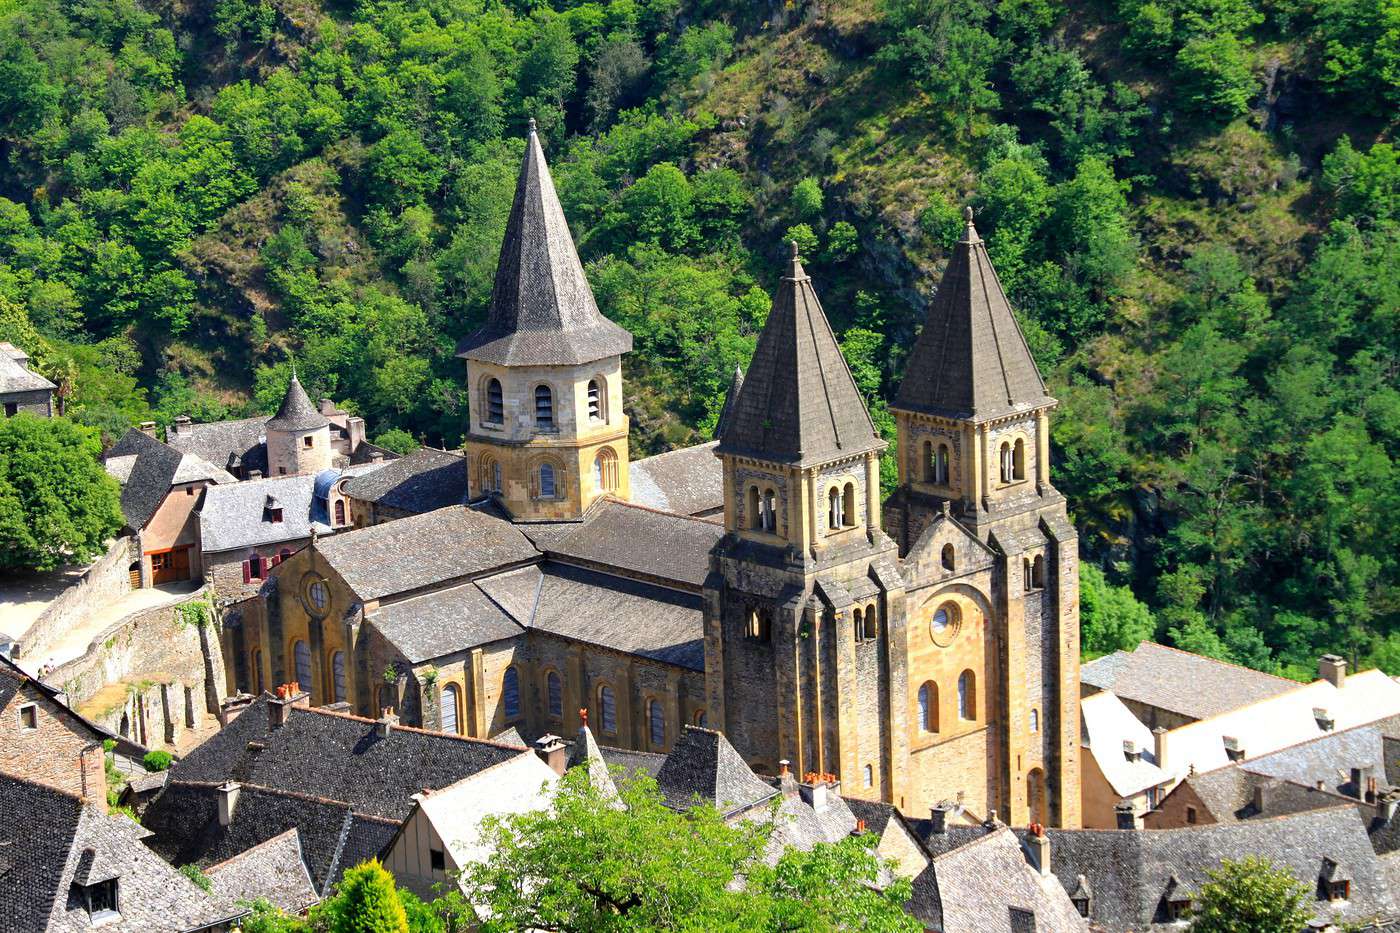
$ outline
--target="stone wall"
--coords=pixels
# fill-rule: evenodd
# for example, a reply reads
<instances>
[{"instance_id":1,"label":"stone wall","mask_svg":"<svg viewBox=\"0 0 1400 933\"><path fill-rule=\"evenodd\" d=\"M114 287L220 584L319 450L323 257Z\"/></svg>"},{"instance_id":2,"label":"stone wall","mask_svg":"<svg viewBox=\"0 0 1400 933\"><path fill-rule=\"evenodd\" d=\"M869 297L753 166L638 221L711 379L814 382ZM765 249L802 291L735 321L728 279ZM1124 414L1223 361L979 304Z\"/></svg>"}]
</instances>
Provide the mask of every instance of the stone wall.
<instances>
[{"instance_id":1,"label":"stone wall","mask_svg":"<svg viewBox=\"0 0 1400 933\"><path fill-rule=\"evenodd\" d=\"M51 417L53 413L52 406L52 391L47 389L40 390L0 394L0 406L11 404L16 405L16 412L26 412L43 417Z\"/></svg>"},{"instance_id":2,"label":"stone wall","mask_svg":"<svg viewBox=\"0 0 1400 933\"><path fill-rule=\"evenodd\" d=\"M202 629L184 622L178 607L202 596L202 591L181 605L158 607L128 616L96 637L83 656L52 671L45 682L66 692L70 706L89 720L149 747L176 744L187 729L198 728L215 715L226 692L223 675L224 664L217 634L210 625Z\"/></svg>"},{"instance_id":3,"label":"stone wall","mask_svg":"<svg viewBox=\"0 0 1400 933\"><path fill-rule=\"evenodd\" d=\"M104 810L107 806L103 748L94 733L68 710L56 703L33 682L25 681L0 712L0 773L36 783L87 799Z\"/></svg>"},{"instance_id":4,"label":"stone wall","mask_svg":"<svg viewBox=\"0 0 1400 933\"><path fill-rule=\"evenodd\" d=\"M254 553L270 559L278 556L284 551L293 554L305 547L310 538L301 538L231 551L214 553L206 552L203 556L204 577L205 583L212 587L217 597L228 599L241 599L256 595L262 583L263 579L244 580L243 562Z\"/></svg>"},{"instance_id":5,"label":"stone wall","mask_svg":"<svg viewBox=\"0 0 1400 933\"><path fill-rule=\"evenodd\" d=\"M87 569L80 580L57 597L32 624L21 638L15 653L17 658L38 660L66 632L77 625L89 614L108 605L130 589L128 569L130 538L122 537L111 543L106 554Z\"/></svg>"}]
</instances>

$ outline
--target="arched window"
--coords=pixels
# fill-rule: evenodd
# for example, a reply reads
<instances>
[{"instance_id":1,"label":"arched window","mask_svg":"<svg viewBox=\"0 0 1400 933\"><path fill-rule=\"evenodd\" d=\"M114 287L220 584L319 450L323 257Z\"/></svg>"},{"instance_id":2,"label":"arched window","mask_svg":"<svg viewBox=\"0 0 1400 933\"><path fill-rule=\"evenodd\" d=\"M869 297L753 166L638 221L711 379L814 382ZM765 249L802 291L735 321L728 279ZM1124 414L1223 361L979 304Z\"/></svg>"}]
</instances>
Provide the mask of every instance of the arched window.
<instances>
[{"instance_id":1,"label":"arched window","mask_svg":"<svg viewBox=\"0 0 1400 933\"><path fill-rule=\"evenodd\" d=\"M542 463L539 467L539 497L543 499L550 499L555 498L557 491L555 467L549 463Z\"/></svg>"},{"instance_id":2,"label":"arched window","mask_svg":"<svg viewBox=\"0 0 1400 933\"><path fill-rule=\"evenodd\" d=\"M955 549L953 543L948 543L943 546L941 553L941 560L943 568L950 571L955 570Z\"/></svg>"},{"instance_id":3,"label":"arched window","mask_svg":"<svg viewBox=\"0 0 1400 933\"><path fill-rule=\"evenodd\" d=\"M503 393L500 381L494 377L487 380L485 392L485 423L499 425L504 423L504 416Z\"/></svg>"},{"instance_id":4,"label":"arched window","mask_svg":"<svg viewBox=\"0 0 1400 933\"><path fill-rule=\"evenodd\" d=\"M535 425L538 430L551 431L555 428L553 397L551 387L544 385L540 385L535 388L534 394L535 404Z\"/></svg>"},{"instance_id":5,"label":"arched window","mask_svg":"<svg viewBox=\"0 0 1400 933\"><path fill-rule=\"evenodd\" d=\"M397 707L396 691L394 686L385 684L387 685L381 685L378 691L378 705L379 709L375 711L376 715L387 709L391 710Z\"/></svg>"},{"instance_id":6,"label":"arched window","mask_svg":"<svg viewBox=\"0 0 1400 933\"><path fill-rule=\"evenodd\" d=\"M1040 589L1044 587L1044 559L1042 555L1036 555L1033 560L1032 565L1032 571L1031 575L1033 588Z\"/></svg>"},{"instance_id":7,"label":"arched window","mask_svg":"<svg viewBox=\"0 0 1400 933\"><path fill-rule=\"evenodd\" d=\"M617 456L610 447L604 447L598 451L594 463L594 477L596 489L610 491L617 489L619 476Z\"/></svg>"},{"instance_id":8,"label":"arched window","mask_svg":"<svg viewBox=\"0 0 1400 933\"><path fill-rule=\"evenodd\" d=\"M1000 480L1003 484L1012 482L1014 471L1013 455L1011 445L1007 442L1003 442L1000 446L1000 453L999 457L1000 467Z\"/></svg>"},{"instance_id":9,"label":"arched window","mask_svg":"<svg viewBox=\"0 0 1400 933\"><path fill-rule=\"evenodd\" d=\"M776 533L776 492L770 488L764 492L761 512L763 530L772 533Z\"/></svg>"},{"instance_id":10,"label":"arched window","mask_svg":"<svg viewBox=\"0 0 1400 933\"><path fill-rule=\"evenodd\" d=\"M698 709L693 716L693 724L704 729L707 725L707 717L704 709Z\"/></svg>"},{"instance_id":11,"label":"arched window","mask_svg":"<svg viewBox=\"0 0 1400 933\"><path fill-rule=\"evenodd\" d=\"M547 699L548 715L554 718L562 718L562 709L563 705L562 694L562 681L560 675L554 671L550 671L547 676Z\"/></svg>"},{"instance_id":12,"label":"arched window","mask_svg":"<svg viewBox=\"0 0 1400 933\"><path fill-rule=\"evenodd\" d=\"M828 499L829 508L828 517L828 533L833 532L841 528L845 523L842 497L838 488L832 487L829 492Z\"/></svg>"},{"instance_id":13,"label":"arched window","mask_svg":"<svg viewBox=\"0 0 1400 933\"><path fill-rule=\"evenodd\" d=\"M842 499L843 507L842 511L843 523L846 527L853 527L856 523L855 490L855 483L848 482L843 486Z\"/></svg>"},{"instance_id":14,"label":"arched window","mask_svg":"<svg viewBox=\"0 0 1400 933\"><path fill-rule=\"evenodd\" d=\"M950 459L950 450L946 444L940 444L937 449L934 472L934 482L939 485L948 485L950 481L950 473L949 469Z\"/></svg>"},{"instance_id":15,"label":"arched window","mask_svg":"<svg viewBox=\"0 0 1400 933\"><path fill-rule=\"evenodd\" d=\"M958 685L958 702L959 718L964 720L971 721L976 719L976 697L975 674L970 670L966 670L959 676Z\"/></svg>"},{"instance_id":16,"label":"arched window","mask_svg":"<svg viewBox=\"0 0 1400 933\"><path fill-rule=\"evenodd\" d=\"M1014 445L1013 452L1013 475L1017 481L1026 479L1025 464L1025 439L1017 438Z\"/></svg>"},{"instance_id":17,"label":"arched window","mask_svg":"<svg viewBox=\"0 0 1400 933\"><path fill-rule=\"evenodd\" d=\"M519 679L517 669L512 666L507 668L503 680L503 696L502 700L504 715L507 720L512 720L520 716L520 702Z\"/></svg>"},{"instance_id":18,"label":"arched window","mask_svg":"<svg viewBox=\"0 0 1400 933\"><path fill-rule=\"evenodd\" d=\"M864 618L864 626L863 635L866 640L873 640L878 638L878 624L879 620L877 608L873 605L866 607Z\"/></svg>"},{"instance_id":19,"label":"arched window","mask_svg":"<svg viewBox=\"0 0 1400 933\"><path fill-rule=\"evenodd\" d=\"M857 642L862 641L865 636L864 632L863 613L863 609L857 608L853 612L853 627L854 637Z\"/></svg>"},{"instance_id":20,"label":"arched window","mask_svg":"<svg viewBox=\"0 0 1400 933\"><path fill-rule=\"evenodd\" d=\"M459 700L460 696L459 689L456 684L447 684L442 688L441 705L441 731L453 734L460 734Z\"/></svg>"},{"instance_id":21,"label":"arched window","mask_svg":"<svg viewBox=\"0 0 1400 933\"><path fill-rule=\"evenodd\" d=\"M771 632L771 611L766 607L752 607L749 611L746 630L746 636L751 640L765 642L769 640Z\"/></svg>"},{"instance_id":22,"label":"arched window","mask_svg":"<svg viewBox=\"0 0 1400 933\"><path fill-rule=\"evenodd\" d=\"M665 744L665 726L664 711L661 703L654 699L649 701L648 706L649 736L652 747L657 749Z\"/></svg>"},{"instance_id":23,"label":"arched window","mask_svg":"<svg viewBox=\"0 0 1400 933\"><path fill-rule=\"evenodd\" d=\"M312 690L311 652L307 644L304 640L296 640L293 646L294 665L298 684L301 690L309 694Z\"/></svg>"},{"instance_id":24,"label":"arched window","mask_svg":"<svg viewBox=\"0 0 1400 933\"><path fill-rule=\"evenodd\" d=\"M605 394L601 377L595 377L589 381L587 388L587 406L589 419L593 421L605 421Z\"/></svg>"},{"instance_id":25,"label":"arched window","mask_svg":"<svg viewBox=\"0 0 1400 933\"><path fill-rule=\"evenodd\" d=\"M337 650L332 653L331 660L332 684L332 694L334 701L338 703L346 701L346 684L345 657L342 651Z\"/></svg>"},{"instance_id":26,"label":"arched window","mask_svg":"<svg viewBox=\"0 0 1400 933\"><path fill-rule=\"evenodd\" d=\"M481 493L501 493L501 464L491 456L482 456L479 467L479 489Z\"/></svg>"},{"instance_id":27,"label":"arched window","mask_svg":"<svg viewBox=\"0 0 1400 933\"><path fill-rule=\"evenodd\" d=\"M864 786L868 788L873 786L873 765L867 764L863 768Z\"/></svg>"},{"instance_id":28,"label":"arched window","mask_svg":"<svg viewBox=\"0 0 1400 933\"><path fill-rule=\"evenodd\" d=\"M924 732L938 733L938 694L937 685L932 681L928 681L920 687L918 694L919 716L920 727Z\"/></svg>"},{"instance_id":29,"label":"arched window","mask_svg":"<svg viewBox=\"0 0 1400 933\"><path fill-rule=\"evenodd\" d=\"M254 695L261 695L264 689L264 685L262 665L261 650L256 648L252 650L250 659L253 673L252 680Z\"/></svg>"},{"instance_id":30,"label":"arched window","mask_svg":"<svg viewBox=\"0 0 1400 933\"><path fill-rule=\"evenodd\" d=\"M747 501L747 508L746 513L748 517L748 523L750 528L757 529L762 529L762 518L760 504L760 497L759 490L755 487L751 486L748 490Z\"/></svg>"},{"instance_id":31,"label":"arched window","mask_svg":"<svg viewBox=\"0 0 1400 933\"><path fill-rule=\"evenodd\" d=\"M934 448L932 442L927 440L923 442L921 462L922 464L922 478L925 482L932 483L937 483L936 466Z\"/></svg>"},{"instance_id":32,"label":"arched window","mask_svg":"<svg viewBox=\"0 0 1400 933\"><path fill-rule=\"evenodd\" d=\"M599 716L601 729L604 733L615 734L617 730L615 697L612 689L608 685L604 685L599 688L598 694Z\"/></svg>"},{"instance_id":33,"label":"arched window","mask_svg":"<svg viewBox=\"0 0 1400 933\"><path fill-rule=\"evenodd\" d=\"M1030 591L1033 587L1033 575L1031 562L1029 558L1023 558L1023 590Z\"/></svg>"},{"instance_id":34,"label":"arched window","mask_svg":"<svg viewBox=\"0 0 1400 933\"><path fill-rule=\"evenodd\" d=\"M1029 713L1029 731L1032 733L1039 733L1039 718L1038 709L1032 708Z\"/></svg>"},{"instance_id":35,"label":"arched window","mask_svg":"<svg viewBox=\"0 0 1400 933\"><path fill-rule=\"evenodd\" d=\"M337 499L334 508L334 519L335 523L338 527L346 524L346 517L345 504L344 500Z\"/></svg>"}]
</instances>

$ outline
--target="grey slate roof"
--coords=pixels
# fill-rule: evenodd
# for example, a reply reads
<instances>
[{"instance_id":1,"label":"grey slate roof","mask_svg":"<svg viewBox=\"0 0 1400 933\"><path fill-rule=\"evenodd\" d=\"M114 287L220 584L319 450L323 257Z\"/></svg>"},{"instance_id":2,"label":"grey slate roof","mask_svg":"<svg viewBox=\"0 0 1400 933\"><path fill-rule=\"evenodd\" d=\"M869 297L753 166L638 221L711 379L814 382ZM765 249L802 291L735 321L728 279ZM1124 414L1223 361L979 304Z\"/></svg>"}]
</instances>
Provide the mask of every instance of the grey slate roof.
<instances>
[{"instance_id":1,"label":"grey slate roof","mask_svg":"<svg viewBox=\"0 0 1400 933\"><path fill-rule=\"evenodd\" d=\"M723 481L722 464L714 455L717 441L674 450L631 462L629 466L630 494L632 503L655 509L690 516L716 512L723 508Z\"/></svg>"},{"instance_id":2,"label":"grey slate roof","mask_svg":"<svg viewBox=\"0 0 1400 933\"><path fill-rule=\"evenodd\" d=\"M421 449L347 481L344 488L347 495L362 501L417 514L465 502L468 496L466 460L462 455L428 448Z\"/></svg>"},{"instance_id":3,"label":"grey slate roof","mask_svg":"<svg viewBox=\"0 0 1400 933\"><path fill-rule=\"evenodd\" d=\"M315 509L314 490L317 478L314 474L290 476L278 476L232 484L211 486L206 491L199 517L202 547L205 553L222 552L310 538L313 527L319 535L333 532L323 508ZM265 506L269 496L274 496L282 510L282 521L272 522Z\"/></svg>"},{"instance_id":4,"label":"grey slate roof","mask_svg":"<svg viewBox=\"0 0 1400 933\"><path fill-rule=\"evenodd\" d=\"M249 471L267 472L265 437L268 415L250 418L209 423L189 424L184 435L174 431L167 432L167 443L176 450L197 455L216 466L226 469L234 467L241 468L246 476Z\"/></svg>"},{"instance_id":5,"label":"grey slate roof","mask_svg":"<svg viewBox=\"0 0 1400 933\"><path fill-rule=\"evenodd\" d=\"M182 460L180 452L132 427L104 454L104 460L130 456L136 457L122 486L120 501L126 526L133 531L141 530L155 513L168 492Z\"/></svg>"},{"instance_id":6,"label":"grey slate roof","mask_svg":"<svg viewBox=\"0 0 1400 933\"><path fill-rule=\"evenodd\" d=\"M525 630L512 617L493 602L472 582L383 606L369 615L368 620L409 662L416 664L520 634Z\"/></svg>"},{"instance_id":7,"label":"grey slate roof","mask_svg":"<svg viewBox=\"0 0 1400 933\"><path fill-rule=\"evenodd\" d=\"M986 247L974 228L969 209L964 237L954 249L935 297L928 308L925 324L906 364L906 373L892 407L954 418L987 419L1052 404L1035 363L988 256Z\"/></svg>"},{"instance_id":8,"label":"grey slate roof","mask_svg":"<svg viewBox=\"0 0 1400 933\"><path fill-rule=\"evenodd\" d=\"M716 422L713 438L716 442L720 439L733 415L733 411L744 380L744 372L741 365L736 364L735 370L726 394L720 414Z\"/></svg>"},{"instance_id":9,"label":"grey slate roof","mask_svg":"<svg viewBox=\"0 0 1400 933\"><path fill-rule=\"evenodd\" d=\"M613 500L602 502L568 534L545 547L546 552L566 560L619 569L624 572L667 581L698 591L703 585L709 566L709 552L724 534L723 526L718 524Z\"/></svg>"},{"instance_id":10,"label":"grey slate roof","mask_svg":"<svg viewBox=\"0 0 1400 933\"><path fill-rule=\"evenodd\" d=\"M463 506L455 506L341 533L317 545L319 552L362 601L375 599L477 574L537 557L539 552L520 531L507 522Z\"/></svg>"},{"instance_id":11,"label":"grey slate roof","mask_svg":"<svg viewBox=\"0 0 1400 933\"><path fill-rule=\"evenodd\" d=\"M1296 689L1301 685L1293 681L1149 642L1143 641L1131 652L1118 651L1081 666L1081 683L1116 693L1120 698L1167 710L1196 719L1202 719Z\"/></svg>"},{"instance_id":12,"label":"grey slate roof","mask_svg":"<svg viewBox=\"0 0 1400 933\"><path fill-rule=\"evenodd\" d=\"M686 809L697 800L711 804L725 814L732 814L773 798L778 791L756 776L738 753L721 733L687 724L655 777L667 805L676 809Z\"/></svg>"},{"instance_id":13,"label":"grey slate roof","mask_svg":"<svg viewBox=\"0 0 1400 933\"><path fill-rule=\"evenodd\" d=\"M512 614L520 624L559 636L701 671L704 667L703 622L700 597L638 581L550 561L543 568L531 567L477 581L483 592Z\"/></svg>"},{"instance_id":14,"label":"grey slate roof","mask_svg":"<svg viewBox=\"0 0 1400 933\"><path fill-rule=\"evenodd\" d=\"M277 413L266 422L266 429L287 432L303 432L328 427L331 422L312 404L294 371L288 387Z\"/></svg>"},{"instance_id":15,"label":"grey slate roof","mask_svg":"<svg viewBox=\"0 0 1400 933\"><path fill-rule=\"evenodd\" d=\"M318 901L319 897L303 859L299 834L295 828L285 832L204 870L216 893L231 901L252 901L261 897L285 912L295 915Z\"/></svg>"},{"instance_id":16,"label":"grey slate roof","mask_svg":"<svg viewBox=\"0 0 1400 933\"><path fill-rule=\"evenodd\" d=\"M885 448L885 442L879 438L812 285L797 256L795 244L788 274L782 279L770 313L717 448L719 452L805 466Z\"/></svg>"},{"instance_id":17,"label":"grey slate roof","mask_svg":"<svg viewBox=\"0 0 1400 933\"><path fill-rule=\"evenodd\" d=\"M574 365L623 354L633 347L630 333L601 315L584 274L532 122L501 251L486 325L459 343L458 356L503 365Z\"/></svg>"},{"instance_id":18,"label":"grey slate roof","mask_svg":"<svg viewBox=\"0 0 1400 933\"><path fill-rule=\"evenodd\" d=\"M27 368L23 361L28 361L28 356L10 344L0 344L0 393L9 393L54 390L58 387L49 380Z\"/></svg>"}]
</instances>

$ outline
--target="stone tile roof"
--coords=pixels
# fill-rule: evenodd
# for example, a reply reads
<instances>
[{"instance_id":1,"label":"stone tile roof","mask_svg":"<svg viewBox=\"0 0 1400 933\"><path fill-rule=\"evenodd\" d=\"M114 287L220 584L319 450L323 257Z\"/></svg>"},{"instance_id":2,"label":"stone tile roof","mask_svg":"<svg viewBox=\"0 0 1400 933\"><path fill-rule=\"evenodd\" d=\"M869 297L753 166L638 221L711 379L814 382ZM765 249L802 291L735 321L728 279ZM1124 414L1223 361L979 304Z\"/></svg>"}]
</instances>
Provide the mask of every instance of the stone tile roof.
<instances>
[{"instance_id":1,"label":"stone tile roof","mask_svg":"<svg viewBox=\"0 0 1400 933\"><path fill-rule=\"evenodd\" d=\"M713 805L724 814L733 814L774 798L777 790L757 777L723 735L717 731L686 725L655 777L667 805L676 809L687 809L698 800Z\"/></svg>"},{"instance_id":2,"label":"stone tile roof","mask_svg":"<svg viewBox=\"0 0 1400 933\"><path fill-rule=\"evenodd\" d=\"M27 367L28 355L12 344L0 342L0 393L10 393L55 390L58 386Z\"/></svg>"},{"instance_id":3,"label":"stone tile roof","mask_svg":"<svg viewBox=\"0 0 1400 933\"><path fill-rule=\"evenodd\" d=\"M184 454L171 481L175 484L181 484L207 480L220 484L229 484L238 482L237 478L223 469L194 454Z\"/></svg>"},{"instance_id":4,"label":"stone tile roof","mask_svg":"<svg viewBox=\"0 0 1400 933\"><path fill-rule=\"evenodd\" d=\"M474 583L466 583L449 589L436 591L383 606L369 614L367 621L411 663L416 664L520 634L525 630L513 617L493 602Z\"/></svg>"},{"instance_id":5,"label":"stone tile roof","mask_svg":"<svg viewBox=\"0 0 1400 933\"><path fill-rule=\"evenodd\" d=\"M574 365L627 353L632 347L632 335L600 314L580 263L536 133L532 124L500 255L486 324L458 345L458 356L503 365Z\"/></svg>"},{"instance_id":6,"label":"stone tile roof","mask_svg":"<svg viewBox=\"0 0 1400 933\"><path fill-rule=\"evenodd\" d=\"M465 457L458 454L422 447L417 451L387 463L372 471L352 478L344 486L346 494L354 498L386 507L417 514L465 502L468 496L468 481Z\"/></svg>"},{"instance_id":7,"label":"stone tile roof","mask_svg":"<svg viewBox=\"0 0 1400 933\"><path fill-rule=\"evenodd\" d=\"M265 439L267 415L249 418L208 423L198 423L187 425L184 435L176 431L167 432L167 443L176 450L197 455L209 462L224 469L241 468L246 476L249 471L256 470L265 474L267 470Z\"/></svg>"},{"instance_id":8,"label":"stone tile roof","mask_svg":"<svg viewBox=\"0 0 1400 933\"><path fill-rule=\"evenodd\" d=\"M717 441L674 450L632 462L629 466L630 496L633 503L655 509L691 516L714 512L723 508L723 483L722 464L715 455Z\"/></svg>"},{"instance_id":9,"label":"stone tile roof","mask_svg":"<svg viewBox=\"0 0 1400 933\"><path fill-rule=\"evenodd\" d=\"M930 303L924 325L907 362L904 377L892 407L952 418L988 419L1053 404L987 254L986 247L973 226L969 211L964 237L954 249L934 299Z\"/></svg>"},{"instance_id":10,"label":"stone tile roof","mask_svg":"<svg viewBox=\"0 0 1400 933\"><path fill-rule=\"evenodd\" d=\"M64 933L89 930L94 926L83 905L69 896L71 885L117 879L121 921L113 929L171 933L200 928L247 913L220 896L206 894L151 852L142 840L149 833L123 815L107 815L62 792L7 776L0 776L0 861L4 882L0 887L0 929L20 931L37 930Z\"/></svg>"},{"instance_id":11,"label":"stone tile roof","mask_svg":"<svg viewBox=\"0 0 1400 933\"><path fill-rule=\"evenodd\" d=\"M319 552L361 600L372 600L478 574L538 557L538 551L518 529L504 521L463 506L455 506L341 533L317 545Z\"/></svg>"},{"instance_id":12,"label":"stone tile roof","mask_svg":"<svg viewBox=\"0 0 1400 933\"><path fill-rule=\"evenodd\" d=\"M725 533L720 524L612 500L599 503L585 521L574 526L572 531L544 548L551 555L572 562L615 569L644 578L661 580L699 591L709 570L709 552Z\"/></svg>"},{"instance_id":13,"label":"stone tile roof","mask_svg":"<svg viewBox=\"0 0 1400 933\"><path fill-rule=\"evenodd\" d=\"M619 770L622 777L630 777L640 772L655 778L664 764L667 756L663 754L604 746L599 749L602 759L610 769Z\"/></svg>"},{"instance_id":14,"label":"stone tile roof","mask_svg":"<svg viewBox=\"0 0 1400 933\"><path fill-rule=\"evenodd\" d=\"M638 581L550 561L542 568L531 568L478 581L481 590L514 616L519 624L566 638L700 671L704 667L703 626L700 597Z\"/></svg>"},{"instance_id":15,"label":"stone tile roof","mask_svg":"<svg viewBox=\"0 0 1400 933\"><path fill-rule=\"evenodd\" d=\"M990 831L979 829L967 834L964 843L936 856L915 881L915 895L910 904L911 912L929 928L951 933L1021 933L1025 931L1053 931L1059 933L1088 930L1087 922L1077 912L1058 879L1038 874L1027 862L1018 837L1003 825Z\"/></svg>"},{"instance_id":16,"label":"stone tile roof","mask_svg":"<svg viewBox=\"0 0 1400 933\"><path fill-rule=\"evenodd\" d=\"M1053 871L1069 891L1083 874L1093 891L1091 921L1108 931L1173 930L1181 926L1167 922L1165 896L1173 876L1189 891L1198 889L1223 860L1259 855L1290 871L1315 898L1326 858L1346 866L1352 875L1351 897L1345 901L1314 900L1309 904L1317 918L1342 921L1378 918L1394 920L1400 913L1385 870L1369 842L1364 823L1353 806L1340 807L1262 819L1164 830L1048 830Z\"/></svg>"},{"instance_id":17,"label":"stone tile roof","mask_svg":"<svg viewBox=\"0 0 1400 933\"><path fill-rule=\"evenodd\" d=\"M287 432L304 432L329 427L330 421L312 404L294 371L278 412L265 423L268 430Z\"/></svg>"},{"instance_id":18,"label":"stone tile roof","mask_svg":"<svg viewBox=\"0 0 1400 933\"><path fill-rule=\"evenodd\" d=\"M717 448L719 452L805 466L885 448L886 443L877 435L865 403L858 390L808 276L804 272L794 244L788 273L783 279Z\"/></svg>"},{"instance_id":19,"label":"stone tile roof","mask_svg":"<svg viewBox=\"0 0 1400 933\"><path fill-rule=\"evenodd\" d=\"M328 516L314 509L316 475L279 476L209 487L199 511L202 550L206 553L218 553L310 538L313 529L320 535L330 535L335 531L327 522ZM272 522L266 505L270 496L274 498L282 510L282 521Z\"/></svg>"},{"instance_id":20,"label":"stone tile roof","mask_svg":"<svg viewBox=\"0 0 1400 933\"><path fill-rule=\"evenodd\" d=\"M263 898L285 912L295 915L318 902L319 897L303 858L299 834L294 828L205 869L214 892L231 901L251 901Z\"/></svg>"},{"instance_id":21,"label":"stone tile roof","mask_svg":"<svg viewBox=\"0 0 1400 933\"><path fill-rule=\"evenodd\" d=\"M133 456L135 460L128 465L122 464L126 475L122 485L120 503L127 528L136 531L142 529L153 516L169 491L182 459L180 452L132 427L104 454L104 461Z\"/></svg>"},{"instance_id":22,"label":"stone tile roof","mask_svg":"<svg viewBox=\"0 0 1400 933\"><path fill-rule=\"evenodd\" d=\"M1083 665L1081 669L1081 683L1114 692L1122 699L1137 702L1197 719L1202 719L1299 688L1297 682L1145 641L1130 652L1118 651Z\"/></svg>"},{"instance_id":23,"label":"stone tile roof","mask_svg":"<svg viewBox=\"0 0 1400 933\"><path fill-rule=\"evenodd\" d=\"M720 414L717 420L713 436L713 441L718 442L733 416L733 410L744 381L744 373L742 367L736 363L735 370L726 394Z\"/></svg>"}]
</instances>

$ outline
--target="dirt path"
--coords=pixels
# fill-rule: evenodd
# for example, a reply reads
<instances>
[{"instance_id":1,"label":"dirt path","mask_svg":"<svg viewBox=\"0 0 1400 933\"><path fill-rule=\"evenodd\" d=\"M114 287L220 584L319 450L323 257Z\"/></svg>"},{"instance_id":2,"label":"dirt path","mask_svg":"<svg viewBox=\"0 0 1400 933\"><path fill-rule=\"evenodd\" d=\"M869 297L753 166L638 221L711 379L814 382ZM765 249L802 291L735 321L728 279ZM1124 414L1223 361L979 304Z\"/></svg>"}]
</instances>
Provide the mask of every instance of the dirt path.
<instances>
[{"instance_id":1,"label":"dirt path","mask_svg":"<svg viewBox=\"0 0 1400 933\"><path fill-rule=\"evenodd\" d=\"M51 646L43 658L31 657L22 659L22 666L33 676L42 667L52 669L83 655L92 641L108 628L133 613L181 601L197 590L201 584L197 580L129 591L120 598L85 617L82 623L70 629Z\"/></svg>"}]
</instances>

